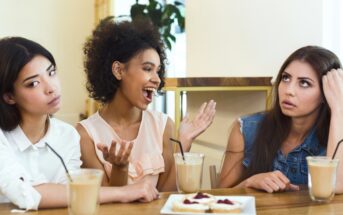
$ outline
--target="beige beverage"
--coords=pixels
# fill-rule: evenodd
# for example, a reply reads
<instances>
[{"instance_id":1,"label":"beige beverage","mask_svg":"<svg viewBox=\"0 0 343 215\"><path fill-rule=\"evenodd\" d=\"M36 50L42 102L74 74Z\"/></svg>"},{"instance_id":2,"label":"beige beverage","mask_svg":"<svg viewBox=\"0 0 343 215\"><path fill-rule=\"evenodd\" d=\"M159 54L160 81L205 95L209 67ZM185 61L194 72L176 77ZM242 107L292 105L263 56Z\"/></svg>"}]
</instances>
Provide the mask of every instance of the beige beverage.
<instances>
[{"instance_id":1,"label":"beige beverage","mask_svg":"<svg viewBox=\"0 0 343 215\"><path fill-rule=\"evenodd\" d=\"M335 193L336 177L336 172L338 160L333 160L327 157L318 156L316 157L307 157L308 168L309 186L309 190L311 199L315 201L320 201L325 202L329 201L333 198Z\"/></svg>"},{"instance_id":2,"label":"beige beverage","mask_svg":"<svg viewBox=\"0 0 343 215\"><path fill-rule=\"evenodd\" d=\"M71 173L72 182L69 182L68 191L68 209L70 215L93 215L97 214L99 203L98 201L99 191L102 179L103 172L101 170L89 169L81 169Z\"/></svg>"},{"instance_id":3,"label":"beige beverage","mask_svg":"<svg viewBox=\"0 0 343 215\"><path fill-rule=\"evenodd\" d=\"M175 159L176 169L176 179L178 191L182 193L191 193L198 192L201 188L202 176L203 162L204 156L203 154L191 153L185 153L185 162L182 158L182 156L179 152L174 155Z\"/></svg>"}]
</instances>

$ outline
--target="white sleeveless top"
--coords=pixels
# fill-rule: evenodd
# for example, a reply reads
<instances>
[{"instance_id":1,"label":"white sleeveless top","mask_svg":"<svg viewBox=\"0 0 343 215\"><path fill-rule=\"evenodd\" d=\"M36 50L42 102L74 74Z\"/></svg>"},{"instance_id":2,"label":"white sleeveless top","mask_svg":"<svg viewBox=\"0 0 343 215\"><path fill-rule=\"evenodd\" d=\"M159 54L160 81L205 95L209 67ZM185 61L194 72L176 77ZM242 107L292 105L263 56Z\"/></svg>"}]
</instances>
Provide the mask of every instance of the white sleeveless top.
<instances>
[{"instance_id":1,"label":"white sleeveless top","mask_svg":"<svg viewBox=\"0 0 343 215\"><path fill-rule=\"evenodd\" d=\"M151 181L152 185L156 186L157 184L159 173L164 172L164 160L162 155L163 149L163 135L168 116L162 113L148 110L142 111L142 118L137 137L133 141L133 147L129 159L128 185L143 179ZM110 125L96 112L88 118L80 122L94 142L94 146L97 156L104 166L105 172L109 178L111 174L112 164L104 160L103 153L95 146L100 143L107 145L109 149L112 141L113 140L117 142L121 140L121 139ZM115 148L118 152L119 147Z\"/></svg>"}]
</instances>

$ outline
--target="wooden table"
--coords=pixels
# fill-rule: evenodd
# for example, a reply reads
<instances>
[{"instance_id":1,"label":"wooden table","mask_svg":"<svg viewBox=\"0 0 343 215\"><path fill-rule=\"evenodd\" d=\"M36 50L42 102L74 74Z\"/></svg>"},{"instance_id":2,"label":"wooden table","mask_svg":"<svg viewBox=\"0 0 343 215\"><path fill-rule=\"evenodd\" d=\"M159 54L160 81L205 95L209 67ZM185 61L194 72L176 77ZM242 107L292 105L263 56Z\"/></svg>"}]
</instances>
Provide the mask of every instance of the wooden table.
<instances>
[{"instance_id":1,"label":"wooden table","mask_svg":"<svg viewBox=\"0 0 343 215\"><path fill-rule=\"evenodd\" d=\"M321 204L313 202L310 200L307 189L303 189L297 192L287 192L270 194L250 189L213 189L215 190L203 191L216 195L226 195L255 196L257 214L275 214L284 215L309 214L319 215L326 214L343 214L343 195L336 195L330 204ZM161 193L161 198L150 203L134 203L124 204L118 203L102 205L100 206L99 215L159 215L161 209L171 193ZM41 210L33 212L24 213L30 215L67 215L68 213L67 209L50 209L48 210ZM9 211L16 206L9 204L0 204L0 215L14 215Z\"/></svg>"},{"instance_id":2,"label":"wooden table","mask_svg":"<svg viewBox=\"0 0 343 215\"><path fill-rule=\"evenodd\" d=\"M165 81L164 91L175 91L175 124L176 130L179 126L180 122L182 118L182 95L187 92L202 92L225 91L254 91L252 92L262 91L266 93L266 108L269 108L271 104L271 98L272 86L271 81L272 77L189 77L185 78L166 78Z\"/></svg>"}]
</instances>

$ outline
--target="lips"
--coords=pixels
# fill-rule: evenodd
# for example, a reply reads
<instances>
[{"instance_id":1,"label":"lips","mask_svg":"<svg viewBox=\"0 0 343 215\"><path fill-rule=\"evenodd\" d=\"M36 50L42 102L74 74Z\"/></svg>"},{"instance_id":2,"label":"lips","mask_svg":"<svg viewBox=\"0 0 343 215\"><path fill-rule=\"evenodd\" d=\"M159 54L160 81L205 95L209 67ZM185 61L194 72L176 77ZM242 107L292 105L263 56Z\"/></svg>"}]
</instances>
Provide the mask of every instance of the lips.
<instances>
[{"instance_id":1,"label":"lips","mask_svg":"<svg viewBox=\"0 0 343 215\"><path fill-rule=\"evenodd\" d=\"M294 108L297 106L291 102L287 100L283 100L285 101L282 101L282 107L286 108L287 109Z\"/></svg>"},{"instance_id":2,"label":"lips","mask_svg":"<svg viewBox=\"0 0 343 215\"><path fill-rule=\"evenodd\" d=\"M54 106L59 104L60 102L60 96L57 96L51 100L48 104L49 105Z\"/></svg>"}]
</instances>

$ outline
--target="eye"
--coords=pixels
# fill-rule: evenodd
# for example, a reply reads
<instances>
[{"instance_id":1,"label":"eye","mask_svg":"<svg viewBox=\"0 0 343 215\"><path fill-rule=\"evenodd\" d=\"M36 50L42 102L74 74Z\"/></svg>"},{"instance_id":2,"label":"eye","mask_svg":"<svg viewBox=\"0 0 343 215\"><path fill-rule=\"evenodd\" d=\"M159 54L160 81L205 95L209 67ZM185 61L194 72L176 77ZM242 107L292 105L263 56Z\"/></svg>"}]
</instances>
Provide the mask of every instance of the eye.
<instances>
[{"instance_id":1,"label":"eye","mask_svg":"<svg viewBox=\"0 0 343 215\"><path fill-rule=\"evenodd\" d=\"M56 73L56 69L52 69L54 70L49 71L49 76L54 76Z\"/></svg>"},{"instance_id":2,"label":"eye","mask_svg":"<svg viewBox=\"0 0 343 215\"><path fill-rule=\"evenodd\" d=\"M152 70L152 67L148 66L143 67L143 70L149 72L153 71Z\"/></svg>"},{"instance_id":3,"label":"eye","mask_svg":"<svg viewBox=\"0 0 343 215\"><path fill-rule=\"evenodd\" d=\"M311 85L308 81L304 80L300 80L299 84L300 84L301 87L306 88L310 87Z\"/></svg>"},{"instance_id":4,"label":"eye","mask_svg":"<svg viewBox=\"0 0 343 215\"><path fill-rule=\"evenodd\" d=\"M38 86L39 82L40 81L33 81L29 83L26 85L26 86L30 88L34 88L34 87Z\"/></svg>"},{"instance_id":5,"label":"eye","mask_svg":"<svg viewBox=\"0 0 343 215\"><path fill-rule=\"evenodd\" d=\"M290 79L289 75L287 74L282 74L281 79L283 82L288 82Z\"/></svg>"}]
</instances>

